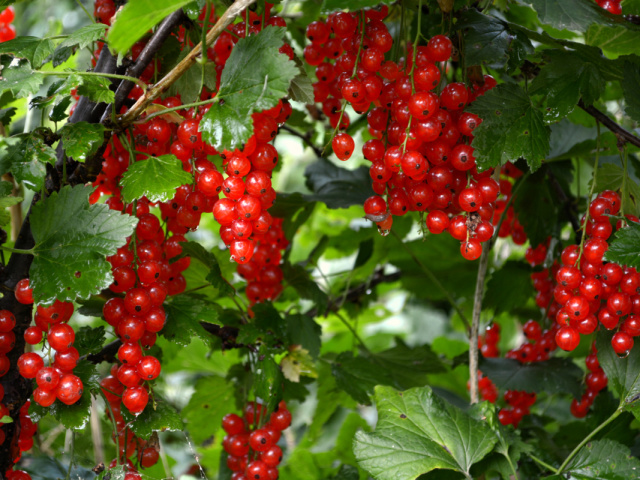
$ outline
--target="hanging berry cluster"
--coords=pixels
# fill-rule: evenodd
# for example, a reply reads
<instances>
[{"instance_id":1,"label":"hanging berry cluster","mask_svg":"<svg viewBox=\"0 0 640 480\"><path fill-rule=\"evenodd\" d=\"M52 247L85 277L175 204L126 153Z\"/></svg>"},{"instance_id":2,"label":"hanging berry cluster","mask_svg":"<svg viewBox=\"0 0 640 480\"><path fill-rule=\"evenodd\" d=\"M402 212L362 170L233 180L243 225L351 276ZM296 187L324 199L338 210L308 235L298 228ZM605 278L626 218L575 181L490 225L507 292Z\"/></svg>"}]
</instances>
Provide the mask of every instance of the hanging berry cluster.
<instances>
[{"instance_id":1,"label":"hanging berry cluster","mask_svg":"<svg viewBox=\"0 0 640 480\"><path fill-rule=\"evenodd\" d=\"M386 5L378 11L373 9L352 13L340 12L329 15L327 22L315 21L308 26L306 34L311 43L305 47L304 55L306 62L315 67L318 80L314 85L315 101L322 104L322 110L335 130L345 130L351 122L345 108L348 103L357 114L366 114L370 133L374 138L365 142L362 150L364 158L371 162L370 173L376 194L365 201L364 208L367 218L376 222L383 235L391 229L394 216L402 216L411 211L417 211L426 216L426 227L431 233L438 234L447 231L461 243L461 253L466 259L476 260L482 252L482 243L490 239L508 200L508 192L498 201L501 184L510 191L511 184L505 177L522 174L511 165L504 167L505 178L499 183L492 178L492 170L478 173L471 145L473 130L483 121L476 115L462 110L473 100L495 86L496 81L486 74L481 83L468 88L463 82L446 83L443 73L452 54L452 44L448 37L440 35L431 38L426 45L409 47L406 58L398 62L384 59L393 46L393 40L383 20L388 12ZM332 143L333 151L340 160L350 159L355 147L354 139L347 133L341 132L334 136ZM527 241L524 231L512 214L500 232L502 237L513 233L518 244Z\"/></svg>"},{"instance_id":2,"label":"hanging berry cluster","mask_svg":"<svg viewBox=\"0 0 640 480\"><path fill-rule=\"evenodd\" d=\"M228 454L227 465L233 473L231 480L277 480L279 476L277 467L282 459L282 450L277 444L282 432L290 426L292 417L283 400L266 422L266 410L263 405L256 402L252 402L246 405L243 418L235 414L227 414L222 421L222 426L227 434L224 438L223 443L224 450Z\"/></svg>"}]
</instances>

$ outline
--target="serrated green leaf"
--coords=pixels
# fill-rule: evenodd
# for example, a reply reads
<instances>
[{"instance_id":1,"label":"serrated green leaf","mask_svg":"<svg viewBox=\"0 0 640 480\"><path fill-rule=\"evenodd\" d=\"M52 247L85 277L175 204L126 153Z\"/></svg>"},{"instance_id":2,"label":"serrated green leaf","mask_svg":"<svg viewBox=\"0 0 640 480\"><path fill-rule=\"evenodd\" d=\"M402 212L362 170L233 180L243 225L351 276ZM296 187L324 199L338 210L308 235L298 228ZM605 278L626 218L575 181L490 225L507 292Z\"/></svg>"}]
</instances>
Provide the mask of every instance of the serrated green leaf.
<instances>
[{"instance_id":1,"label":"serrated green leaf","mask_svg":"<svg viewBox=\"0 0 640 480\"><path fill-rule=\"evenodd\" d=\"M257 34L239 40L232 52L221 75L220 87L217 96L222 102L213 104L200 123L203 140L213 145L219 150L232 150L247 142L253 130L251 115L254 111L265 110L274 107L288 92L291 81L298 73L297 67L287 56L278 52L283 43L284 28L267 27Z\"/></svg>"},{"instance_id":2,"label":"serrated green leaf","mask_svg":"<svg viewBox=\"0 0 640 480\"><path fill-rule=\"evenodd\" d=\"M169 89L169 94L180 94L183 104L192 103L200 99L200 95L202 75L202 65L197 62L182 75L178 79ZM216 86L216 66L214 62L208 61L204 67L205 71L204 82L204 86L213 91ZM184 49L180 54L176 60L176 64L183 60L190 52L190 49Z\"/></svg>"},{"instance_id":3,"label":"serrated green leaf","mask_svg":"<svg viewBox=\"0 0 640 480\"><path fill-rule=\"evenodd\" d=\"M292 100L307 104L313 104L315 101L313 90L313 86L311 80L305 72L298 75L292 79L289 90L289 95Z\"/></svg>"},{"instance_id":4,"label":"serrated green leaf","mask_svg":"<svg viewBox=\"0 0 640 480\"><path fill-rule=\"evenodd\" d=\"M475 150L476 163L481 170L498 166L510 161L524 157L532 171L540 167L549 152L549 144L550 128L544 124L542 113L534 107L528 95L522 88L515 84L503 84L494 88L476 100L467 110L480 116L484 120L474 131L474 138L472 145Z\"/></svg>"},{"instance_id":5,"label":"serrated green leaf","mask_svg":"<svg viewBox=\"0 0 640 480\"><path fill-rule=\"evenodd\" d=\"M0 91L10 90L18 98L23 98L37 93L44 80L44 76L34 71L31 66L28 60L24 59L14 58L7 56L0 57Z\"/></svg>"},{"instance_id":6,"label":"serrated green leaf","mask_svg":"<svg viewBox=\"0 0 640 480\"><path fill-rule=\"evenodd\" d=\"M68 117L67 110L71 104L75 100L70 96L65 96L53 107L49 113L49 119L54 122L59 122L63 120Z\"/></svg>"},{"instance_id":7,"label":"serrated green leaf","mask_svg":"<svg viewBox=\"0 0 640 480\"><path fill-rule=\"evenodd\" d=\"M115 92L110 89L110 82L106 77L90 76L83 76L71 75L70 80L75 80L75 83L71 83L71 88L77 85L77 94L80 96L84 96L97 103L113 103L115 96Z\"/></svg>"},{"instance_id":8,"label":"serrated green leaf","mask_svg":"<svg viewBox=\"0 0 640 480\"><path fill-rule=\"evenodd\" d=\"M514 199L514 208L532 246L534 247L546 241L548 237L556 231L557 227L559 212L558 203L551 191L545 175L541 170L541 174L533 175L523 181L526 182L520 187L517 194ZM535 195L536 201L531 201L531 195Z\"/></svg>"},{"instance_id":9,"label":"serrated green leaf","mask_svg":"<svg viewBox=\"0 0 640 480\"><path fill-rule=\"evenodd\" d=\"M126 203L146 196L150 202L165 202L171 199L175 194L176 189L182 185L193 183L193 176L184 170L181 161L174 155L169 154L156 157L151 157L135 162L122 176L120 183L122 190L122 198Z\"/></svg>"},{"instance_id":10,"label":"serrated green leaf","mask_svg":"<svg viewBox=\"0 0 640 480\"><path fill-rule=\"evenodd\" d=\"M560 50L546 50L544 53L547 63L533 81L528 92L534 94L541 93L546 95L546 102L545 119L550 122L555 122L572 112L581 97L586 105L590 105L600 97L604 91L605 81L596 64L585 60L571 52Z\"/></svg>"},{"instance_id":11,"label":"serrated green leaf","mask_svg":"<svg viewBox=\"0 0 640 480\"><path fill-rule=\"evenodd\" d=\"M30 134L21 134L14 137L9 141L13 142L7 149L6 153L0 160L0 173L4 173L11 172L18 182L24 182L27 187L36 191L41 190L46 172L46 163L55 163L56 159L55 151L49 146L45 144L43 139L36 130Z\"/></svg>"},{"instance_id":12,"label":"serrated green leaf","mask_svg":"<svg viewBox=\"0 0 640 480\"><path fill-rule=\"evenodd\" d=\"M604 439L588 442L569 463L565 468L565 472L570 472L570 478L582 480L623 480L637 478L640 467L640 460L632 455L627 446L610 439Z\"/></svg>"},{"instance_id":13,"label":"serrated green leaf","mask_svg":"<svg viewBox=\"0 0 640 480\"><path fill-rule=\"evenodd\" d=\"M15 116L17 109L16 107L8 107L10 108L0 109L0 123L5 126L10 125L8 124L12 121L10 120Z\"/></svg>"},{"instance_id":14,"label":"serrated green leaf","mask_svg":"<svg viewBox=\"0 0 640 480\"><path fill-rule=\"evenodd\" d=\"M544 24L550 25L557 29L561 30L565 29L578 32L584 32L592 23L604 23L613 24L613 15L607 15L603 9L593 2L578 0L525 0L525 2L531 4L533 8L538 14L540 21Z\"/></svg>"},{"instance_id":15,"label":"serrated green leaf","mask_svg":"<svg viewBox=\"0 0 640 480\"><path fill-rule=\"evenodd\" d=\"M322 327L312 318L306 315L297 314L295 315L287 315L286 318L288 337L290 345L300 345L305 348L314 359L320 354Z\"/></svg>"},{"instance_id":16,"label":"serrated green leaf","mask_svg":"<svg viewBox=\"0 0 640 480\"><path fill-rule=\"evenodd\" d=\"M326 293L321 290L316 282L312 279L307 271L301 265L293 265L286 263L281 266L284 278L288 285L294 288L301 298L312 300L316 305L320 313L324 313L327 307L329 299Z\"/></svg>"},{"instance_id":17,"label":"serrated green leaf","mask_svg":"<svg viewBox=\"0 0 640 480\"><path fill-rule=\"evenodd\" d=\"M211 438L222 419L230 410L234 397L234 384L221 377L214 376L199 378L194 387L194 392L189 401L182 411L187 423L189 433L194 442L199 445Z\"/></svg>"},{"instance_id":18,"label":"serrated green leaf","mask_svg":"<svg viewBox=\"0 0 640 480\"><path fill-rule=\"evenodd\" d=\"M371 181L368 167L363 167L353 170L349 170L338 166L323 158L319 158L305 169L306 185L314 193L303 197L308 201L317 201L325 203L330 208L347 208L353 205L362 205L366 199L374 194L371 185Z\"/></svg>"},{"instance_id":19,"label":"serrated green leaf","mask_svg":"<svg viewBox=\"0 0 640 480\"><path fill-rule=\"evenodd\" d=\"M369 396L377 385L388 382L382 381L379 369L376 369L368 359L362 356L354 356L352 352L343 352L336 357L332 365L332 373L336 380L336 384L339 388L347 393L356 401L361 404L367 405L371 403Z\"/></svg>"},{"instance_id":20,"label":"serrated green leaf","mask_svg":"<svg viewBox=\"0 0 640 480\"><path fill-rule=\"evenodd\" d=\"M531 268L520 261L515 261L511 260L506 262L500 269L491 274L491 278L487 284L487 289L483 301L483 305L487 308L493 309L496 314L503 312L509 312L516 307L523 306L532 295L531 274Z\"/></svg>"},{"instance_id":21,"label":"serrated green leaf","mask_svg":"<svg viewBox=\"0 0 640 480\"><path fill-rule=\"evenodd\" d=\"M640 31L630 29L624 26L613 27L604 25L595 24L590 26L585 35L585 43L599 48L609 55L615 56L629 54L637 54L640 40Z\"/></svg>"},{"instance_id":22,"label":"serrated green leaf","mask_svg":"<svg viewBox=\"0 0 640 480\"><path fill-rule=\"evenodd\" d=\"M625 62L624 71L624 77L621 83L624 95L626 105L625 109L625 113L636 121L640 122L640 100L638 97L638 91L640 91L640 63Z\"/></svg>"},{"instance_id":23,"label":"serrated green leaf","mask_svg":"<svg viewBox=\"0 0 640 480\"><path fill-rule=\"evenodd\" d=\"M80 49L90 46L94 42L102 38L107 29L107 25L100 23L94 23L82 27L70 34L66 39L61 42L59 46L64 47L77 47Z\"/></svg>"},{"instance_id":24,"label":"serrated green leaf","mask_svg":"<svg viewBox=\"0 0 640 480\"><path fill-rule=\"evenodd\" d=\"M36 68L40 68L47 57L53 53L55 46L52 40L29 36L21 36L12 40L0 43L0 54L11 54L19 58L24 58L28 60L30 64Z\"/></svg>"},{"instance_id":25,"label":"serrated green leaf","mask_svg":"<svg viewBox=\"0 0 640 480\"><path fill-rule=\"evenodd\" d=\"M101 204L90 205L88 200L93 187L79 185L73 188L66 186L35 205L32 210L31 226L36 245L33 249L34 258L30 271L30 276L35 302L47 304L57 299L64 301L72 301L79 297L85 299L108 287L112 282L111 265L105 260L106 256L116 254L116 249L125 244L127 237L131 235L137 222L136 218L109 209L107 205Z\"/></svg>"},{"instance_id":26,"label":"serrated green leaf","mask_svg":"<svg viewBox=\"0 0 640 480\"><path fill-rule=\"evenodd\" d=\"M376 387L376 406L378 413L378 422L374 431L370 433L358 432L354 441L353 450L360 466L366 470L377 480L395 480L399 478L411 480L435 469L444 469L464 472L468 477L471 466L490 452L498 439L487 424L444 402L434 394L428 386L400 392L388 387Z\"/></svg>"},{"instance_id":27,"label":"serrated green leaf","mask_svg":"<svg viewBox=\"0 0 640 480\"><path fill-rule=\"evenodd\" d=\"M94 327L85 326L76 330L75 337L74 346L78 351L81 357L82 356L93 353L96 353L100 351L105 341L105 330L104 326Z\"/></svg>"},{"instance_id":28,"label":"serrated green leaf","mask_svg":"<svg viewBox=\"0 0 640 480\"><path fill-rule=\"evenodd\" d=\"M263 400L263 404L268 414L274 411L279 402L282 398L283 384L284 379L280 368L270 355L264 355L264 346L260 358L256 364L256 374L254 382L254 390L257 397Z\"/></svg>"},{"instance_id":29,"label":"serrated green leaf","mask_svg":"<svg viewBox=\"0 0 640 480\"><path fill-rule=\"evenodd\" d=\"M227 280L222 275L218 260L213 253L207 250L200 244L196 242L181 242L182 250L182 256L188 256L201 262L209 269L209 273L206 275L205 279L218 289L222 295L226 295L231 296L235 295L235 290Z\"/></svg>"},{"instance_id":30,"label":"serrated green leaf","mask_svg":"<svg viewBox=\"0 0 640 480\"><path fill-rule=\"evenodd\" d=\"M570 359L556 357L545 361L525 364L513 359L503 358L481 358L479 368L485 376L489 378L502 390L515 390L531 392L566 393L572 394L575 398L579 398L582 393L582 385L583 371Z\"/></svg>"},{"instance_id":31,"label":"serrated green leaf","mask_svg":"<svg viewBox=\"0 0 640 480\"><path fill-rule=\"evenodd\" d=\"M71 47L67 47L59 45L53 53L52 58L52 64L54 68L59 66L63 64L70 58L73 53L73 49Z\"/></svg>"},{"instance_id":32,"label":"serrated green leaf","mask_svg":"<svg viewBox=\"0 0 640 480\"><path fill-rule=\"evenodd\" d=\"M508 49L511 42L511 38L505 24L501 21L494 17L484 15L475 10L469 10L462 13L456 28L464 29L464 56L466 65L482 65L486 64L499 65L504 65L508 58Z\"/></svg>"},{"instance_id":33,"label":"serrated green leaf","mask_svg":"<svg viewBox=\"0 0 640 480\"><path fill-rule=\"evenodd\" d=\"M67 123L64 127L59 130L66 154L77 161L83 162L97 151L104 141L104 133L105 127L101 124L83 122Z\"/></svg>"},{"instance_id":34,"label":"serrated green leaf","mask_svg":"<svg viewBox=\"0 0 640 480\"><path fill-rule=\"evenodd\" d=\"M155 431L182 431L184 427L181 415L174 406L171 405L154 390L154 395L150 398L149 402L143 411L137 415L133 415L124 407L121 411L124 419L130 429L137 437L148 440Z\"/></svg>"},{"instance_id":35,"label":"serrated green leaf","mask_svg":"<svg viewBox=\"0 0 640 480\"><path fill-rule=\"evenodd\" d=\"M219 308L216 304L196 296L182 294L171 297L165 304L165 310L167 314L166 324L161 333L166 338L172 342L182 346L186 346L190 344L193 338L197 337L204 341L209 348L213 348L215 341L214 337L203 328L200 322L217 323Z\"/></svg>"},{"instance_id":36,"label":"serrated green leaf","mask_svg":"<svg viewBox=\"0 0 640 480\"><path fill-rule=\"evenodd\" d=\"M117 15L115 20L112 24L107 37L110 48L119 53L126 53L131 47L136 42L145 35L152 28L167 16L190 2L192 0L131 0L125 6Z\"/></svg>"},{"instance_id":37,"label":"serrated green leaf","mask_svg":"<svg viewBox=\"0 0 640 480\"><path fill-rule=\"evenodd\" d=\"M609 247L604 258L608 261L614 262L631 267L640 267L640 224L634 222L630 222L627 226L616 231L612 239L609 240Z\"/></svg>"},{"instance_id":38,"label":"serrated green leaf","mask_svg":"<svg viewBox=\"0 0 640 480\"><path fill-rule=\"evenodd\" d=\"M21 197L13 196L13 184L9 182L5 181L0 181L0 226L4 226L9 222L11 217L9 212L5 209L20 202L24 199Z\"/></svg>"}]
</instances>

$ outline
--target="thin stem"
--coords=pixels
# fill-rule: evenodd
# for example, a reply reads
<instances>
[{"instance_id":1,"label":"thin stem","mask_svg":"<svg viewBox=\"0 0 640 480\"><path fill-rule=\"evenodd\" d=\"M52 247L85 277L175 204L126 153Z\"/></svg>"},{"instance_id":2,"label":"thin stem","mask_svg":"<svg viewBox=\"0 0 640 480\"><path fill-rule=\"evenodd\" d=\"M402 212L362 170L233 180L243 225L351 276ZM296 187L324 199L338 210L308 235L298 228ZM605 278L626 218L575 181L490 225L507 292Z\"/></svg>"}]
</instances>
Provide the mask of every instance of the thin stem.
<instances>
[{"instance_id":1,"label":"thin stem","mask_svg":"<svg viewBox=\"0 0 640 480\"><path fill-rule=\"evenodd\" d=\"M94 18L80 0L76 0L76 2L81 8L85 13L90 20L91 22L95 24L96 22Z\"/></svg>"},{"instance_id":2,"label":"thin stem","mask_svg":"<svg viewBox=\"0 0 640 480\"><path fill-rule=\"evenodd\" d=\"M541 466L552 472L557 475L558 471L558 470L552 466L537 457L530 453L529 452L528 456L537 463Z\"/></svg>"},{"instance_id":3,"label":"thin stem","mask_svg":"<svg viewBox=\"0 0 640 480\"><path fill-rule=\"evenodd\" d=\"M515 479L518 480L519 477L518 476L517 472L509 455L505 455L505 459L506 458Z\"/></svg>"},{"instance_id":4,"label":"thin stem","mask_svg":"<svg viewBox=\"0 0 640 480\"><path fill-rule=\"evenodd\" d=\"M623 166L623 170L624 170L621 189L621 209L620 213L623 215L626 213L622 207L627 203L625 200L629 198L627 194L628 182L628 150L625 144L624 148L624 156L621 151L619 152Z\"/></svg>"},{"instance_id":5,"label":"thin stem","mask_svg":"<svg viewBox=\"0 0 640 480\"><path fill-rule=\"evenodd\" d=\"M138 78L132 77L125 75L114 74L108 73L75 71L71 72L45 71L39 71L36 73L48 76L64 76L68 77L73 75L91 77L100 77L117 79L121 80L125 80L133 82L140 86L145 92L148 86L143 81Z\"/></svg>"},{"instance_id":6,"label":"thin stem","mask_svg":"<svg viewBox=\"0 0 640 480\"><path fill-rule=\"evenodd\" d=\"M71 441L70 454L69 465L67 473L65 480L70 480L72 467L74 463L74 459L75 439L75 431L72 430L71 435Z\"/></svg>"},{"instance_id":7,"label":"thin stem","mask_svg":"<svg viewBox=\"0 0 640 480\"><path fill-rule=\"evenodd\" d=\"M582 448L585 445L598 433L619 416L623 411L622 407L619 407L614 413L597 427L582 440L568 456L558 469L556 473L561 474L571 461L578 453Z\"/></svg>"},{"instance_id":8,"label":"thin stem","mask_svg":"<svg viewBox=\"0 0 640 480\"><path fill-rule=\"evenodd\" d=\"M432 272L401 239L395 230L391 230L392 235L396 238L402 247L412 258L424 273L435 285L443 294L453 309L457 312L468 331L469 331L471 327L469 322L464 313L456 303L451 295Z\"/></svg>"},{"instance_id":9,"label":"thin stem","mask_svg":"<svg viewBox=\"0 0 640 480\"><path fill-rule=\"evenodd\" d=\"M640 138L628 131L612 120L603 112L592 106L585 106L584 102L580 99L578 106L593 117L599 122L601 123L617 136L619 140L625 143L630 143L640 148Z\"/></svg>"},{"instance_id":10,"label":"thin stem","mask_svg":"<svg viewBox=\"0 0 640 480\"><path fill-rule=\"evenodd\" d=\"M209 0L207 0L205 8L205 17L203 22L201 43L204 44L206 43L206 37L210 12L210 4ZM201 95L205 85L205 79L206 65L208 60L208 56L205 51L201 57L201 80L200 93Z\"/></svg>"},{"instance_id":11,"label":"thin stem","mask_svg":"<svg viewBox=\"0 0 640 480\"><path fill-rule=\"evenodd\" d=\"M596 125L597 129L596 150L595 159L592 182L591 188L587 200L587 205L589 205L595 190L597 177L597 172L599 160L600 142L600 124L597 120ZM584 231L590 219L590 212L588 206L587 207L583 223L582 225L583 233L581 237L580 241L579 252L578 257L575 264L576 268L579 268L582 256L584 249L584 245L586 236L584 233Z\"/></svg>"},{"instance_id":12,"label":"thin stem","mask_svg":"<svg viewBox=\"0 0 640 480\"><path fill-rule=\"evenodd\" d=\"M482 310L482 299L484 291L484 286L489 259L489 255L491 250L490 246L486 245L482 252L479 263L474 298L472 320L469 342L470 346L469 351L470 391L470 404L478 403L479 399L478 390L478 334L480 317Z\"/></svg>"},{"instance_id":13,"label":"thin stem","mask_svg":"<svg viewBox=\"0 0 640 480\"><path fill-rule=\"evenodd\" d=\"M358 334L356 330L353 327L340 313L336 311L334 313L349 330L361 346L368 354L372 354L372 353L368 348L362 339Z\"/></svg>"},{"instance_id":14,"label":"thin stem","mask_svg":"<svg viewBox=\"0 0 640 480\"><path fill-rule=\"evenodd\" d=\"M12 253L28 255L35 255L32 249L24 250L26 249L19 249L11 248L0 244L0 248L5 251L11 252Z\"/></svg>"},{"instance_id":15,"label":"thin stem","mask_svg":"<svg viewBox=\"0 0 640 480\"><path fill-rule=\"evenodd\" d=\"M127 113L120 117L120 121L124 127L131 123L146 110L147 106L162 94L196 62L197 58L206 47L214 42L239 13L254 2L256 0L236 0L225 12L219 19L214 26L207 34L205 44L200 43L194 47L192 51L177 65L152 87L148 89L146 93L140 97Z\"/></svg>"}]
</instances>

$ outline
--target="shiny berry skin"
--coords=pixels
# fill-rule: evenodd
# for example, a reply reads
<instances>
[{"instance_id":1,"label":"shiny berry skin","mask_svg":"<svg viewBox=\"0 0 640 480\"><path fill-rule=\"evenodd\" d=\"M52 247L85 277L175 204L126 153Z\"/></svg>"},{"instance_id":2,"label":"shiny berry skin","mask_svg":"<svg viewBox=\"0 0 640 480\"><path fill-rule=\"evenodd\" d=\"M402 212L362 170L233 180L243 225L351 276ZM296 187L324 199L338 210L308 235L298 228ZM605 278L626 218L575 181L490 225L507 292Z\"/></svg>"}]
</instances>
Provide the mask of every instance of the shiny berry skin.
<instances>
[{"instance_id":1,"label":"shiny berry skin","mask_svg":"<svg viewBox=\"0 0 640 480\"><path fill-rule=\"evenodd\" d=\"M621 331L614 334L611 341L613 349L617 354L622 356L626 356L633 347L634 343L632 336L627 333L623 331Z\"/></svg>"},{"instance_id":2,"label":"shiny berry skin","mask_svg":"<svg viewBox=\"0 0 640 480\"><path fill-rule=\"evenodd\" d=\"M159 361L155 357L151 356L146 356L141 359L137 365L137 373L143 380L147 381L152 380L158 377L161 371L161 366Z\"/></svg>"},{"instance_id":3,"label":"shiny berry skin","mask_svg":"<svg viewBox=\"0 0 640 480\"><path fill-rule=\"evenodd\" d=\"M263 462L259 460L255 460L248 464L245 474L248 480L268 480L268 466Z\"/></svg>"},{"instance_id":4,"label":"shiny berry skin","mask_svg":"<svg viewBox=\"0 0 640 480\"><path fill-rule=\"evenodd\" d=\"M432 210L428 215L426 221L426 225L430 232L430 233L437 234L441 233L446 230L449 226L450 222L449 218L446 213L445 213L440 210Z\"/></svg>"},{"instance_id":5,"label":"shiny berry skin","mask_svg":"<svg viewBox=\"0 0 640 480\"><path fill-rule=\"evenodd\" d=\"M447 61L451 57L452 45L451 40L447 37L443 35L436 35L430 39L427 45L427 53L430 59L435 62Z\"/></svg>"},{"instance_id":6,"label":"shiny berry skin","mask_svg":"<svg viewBox=\"0 0 640 480\"><path fill-rule=\"evenodd\" d=\"M460 82L448 84L443 90L440 96L440 105L448 110L459 110L465 107L468 101L468 91L465 85Z\"/></svg>"},{"instance_id":7,"label":"shiny berry skin","mask_svg":"<svg viewBox=\"0 0 640 480\"><path fill-rule=\"evenodd\" d=\"M222 421L222 426L226 433L230 435L234 435L246 432L244 421L241 417L235 414L227 414Z\"/></svg>"},{"instance_id":8,"label":"shiny berry skin","mask_svg":"<svg viewBox=\"0 0 640 480\"><path fill-rule=\"evenodd\" d=\"M139 344L135 343L123 343L118 350L117 356L119 360L123 363L127 363L135 365L142 359L143 355L142 349Z\"/></svg>"},{"instance_id":9,"label":"shiny berry skin","mask_svg":"<svg viewBox=\"0 0 640 480\"><path fill-rule=\"evenodd\" d=\"M478 210L483 203L483 198L482 193L480 189L476 187L466 187L459 195L458 200L460 207L464 210L468 212L473 212Z\"/></svg>"},{"instance_id":10,"label":"shiny berry skin","mask_svg":"<svg viewBox=\"0 0 640 480\"><path fill-rule=\"evenodd\" d=\"M332 146L333 150L336 155L340 160L345 161L349 159L354 151L355 145L353 138L349 134L345 133L339 133L332 139Z\"/></svg>"},{"instance_id":11,"label":"shiny berry skin","mask_svg":"<svg viewBox=\"0 0 640 480\"><path fill-rule=\"evenodd\" d=\"M226 436L223 442L224 450L230 455L238 457L242 457L249 453L249 435L246 433L242 433L233 435L229 436Z\"/></svg>"},{"instance_id":12,"label":"shiny berry skin","mask_svg":"<svg viewBox=\"0 0 640 480\"><path fill-rule=\"evenodd\" d=\"M61 377L59 371L52 367L42 367L37 373L35 378L37 383L38 387L44 390L51 390L55 389L59 382Z\"/></svg>"},{"instance_id":13,"label":"shiny berry skin","mask_svg":"<svg viewBox=\"0 0 640 480\"><path fill-rule=\"evenodd\" d=\"M157 449L152 447L148 447L143 450L140 459L140 464L145 468L149 468L153 466L157 463L159 458L159 453Z\"/></svg>"},{"instance_id":14,"label":"shiny berry skin","mask_svg":"<svg viewBox=\"0 0 640 480\"><path fill-rule=\"evenodd\" d=\"M77 350L73 346L64 352L56 352L53 366L61 370L65 371L69 371L73 370L76 366L79 360L79 354Z\"/></svg>"},{"instance_id":15,"label":"shiny berry skin","mask_svg":"<svg viewBox=\"0 0 640 480\"><path fill-rule=\"evenodd\" d=\"M269 425L275 429L281 431L286 429L291 425L292 417L291 413L284 407L281 406L278 410L273 413L270 418Z\"/></svg>"},{"instance_id":16,"label":"shiny berry skin","mask_svg":"<svg viewBox=\"0 0 640 480\"><path fill-rule=\"evenodd\" d=\"M75 333L72 327L67 324L60 323L52 326L48 332L47 339L51 348L59 352L64 352L71 348L75 339Z\"/></svg>"},{"instance_id":17,"label":"shiny berry skin","mask_svg":"<svg viewBox=\"0 0 640 480\"><path fill-rule=\"evenodd\" d=\"M42 358L37 354L33 352L28 352L21 355L18 360L18 365L19 373L25 378L31 379L35 378L39 371L44 367L44 363Z\"/></svg>"},{"instance_id":18,"label":"shiny berry skin","mask_svg":"<svg viewBox=\"0 0 640 480\"><path fill-rule=\"evenodd\" d=\"M415 92L410 98L408 104L409 113L416 119L420 121L425 120L434 115L439 107L439 101L438 96L430 92Z\"/></svg>"},{"instance_id":19,"label":"shiny berry skin","mask_svg":"<svg viewBox=\"0 0 640 480\"><path fill-rule=\"evenodd\" d=\"M580 341L580 334L573 328L569 326L565 325L560 328L557 332L555 337L557 345L562 349L566 351L573 351L578 345Z\"/></svg>"},{"instance_id":20,"label":"shiny berry skin","mask_svg":"<svg viewBox=\"0 0 640 480\"><path fill-rule=\"evenodd\" d=\"M124 304L126 311L132 315L144 315L151 309L151 301L146 290L142 288L134 288L127 291L124 300Z\"/></svg>"},{"instance_id":21,"label":"shiny berry skin","mask_svg":"<svg viewBox=\"0 0 640 480\"><path fill-rule=\"evenodd\" d=\"M56 388L56 396L59 400L67 405L71 405L78 401L81 397L83 392L83 385L81 380L77 376L70 374L65 374L60 379Z\"/></svg>"},{"instance_id":22,"label":"shiny berry skin","mask_svg":"<svg viewBox=\"0 0 640 480\"><path fill-rule=\"evenodd\" d=\"M260 460L270 467L276 467L282 460L282 451L280 447L276 445L273 445L264 451L260 455Z\"/></svg>"},{"instance_id":23,"label":"shiny berry skin","mask_svg":"<svg viewBox=\"0 0 640 480\"><path fill-rule=\"evenodd\" d=\"M463 242L461 245L460 250L463 257L468 260L476 260L481 256L482 252L482 246L480 242L474 239L471 239L467 242Z\"/></svg>"},{"instance_id":24,"label":"shiny berry skin","mask_svg":"<svg viewBox=\"0 0 640 480\"><path fill-rule=\"evenodd\" d=\"M24 334L25 342L31 345L35 345L41 342L43 337L43 330L36 326L31 326L26 329Z\"/></svg>"},{"instance_id":25,"label":"shiny berry skin","mask_svg":"<svg viewBox=\"0 0 640 480\"><path fill-rule=\"evenodd\" d=\"M259 452L265 451L270 448L273 444L272 439L265 430L259 429L252 432L249 437L249 445L252 450Z\"/></svg>"},{"instance_id":26,"label":"shiny berry skin","mask_svg":"<svg viewBox=\"0 0 640 480\"><path fill-rule=\"evenodd\" d=\"M16 286L15 291L15 295L16 299L19 303L27 305L29 304L33 304L33 292L30 286L30 282L28 278L19 280Z\"/></svg>"},{"instance_id":27,"label":"shiny berry skin","mask_svg":"<svg viewBox=\"0 0 640 480\"><path fill-rule=\"evenodd\" d=\"M149 397L148 393L145 388L139 386L127 388L124 392L122 396L122 402L129 411L134 414L142 412L146 406L148 402Z\"/></svg>"},{"instance_id":28,"label":"shiny berry skin","mask_svg":"<svg viewBox=\"0 0 640 480\"><path fill-rule=\"evenodd\" d=\"M232 242L230 248L231 257L235 261L240 264L244 264L250 261L254 253L255 245L253 241L248 239L238 240Z\"/></svg>"}]
</instances>

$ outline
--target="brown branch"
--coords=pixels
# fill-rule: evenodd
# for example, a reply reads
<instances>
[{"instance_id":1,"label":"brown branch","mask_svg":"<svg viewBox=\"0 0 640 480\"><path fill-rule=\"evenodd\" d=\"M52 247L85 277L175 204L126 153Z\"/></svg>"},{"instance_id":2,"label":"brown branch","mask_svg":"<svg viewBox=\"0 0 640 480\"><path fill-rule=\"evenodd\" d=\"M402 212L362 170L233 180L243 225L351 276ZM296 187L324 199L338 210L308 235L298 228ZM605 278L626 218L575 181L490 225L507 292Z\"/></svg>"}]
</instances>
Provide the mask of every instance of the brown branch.
<instances>
[{"instance_id":1,"label":"brown branch","mask_svg":"<svg viewBox=\"0 0 640 480\"><path fill-rule=\"evenodd\" d=\"M586 106L581 98L578 103L579 107L592 116L615 134L619 141L623 143L630 143L640 148L640 137L635 136L634 134L625 129L606 115L605 113L592 106Z\"/></svg>"},{"instance_id":2,"label":"brown branch","mask_svg":"<svg viewBox=\"0 0 640 480\"><path fill-rule=\"evenodd\" d=\"M292 128L286 125L281 125L280 129L294 136L299 138L308 146L313 150L317 157L321 158L323 155L322 149L313 143L310 138L310 132L303 134Z\"/></svg>"},{"instance_id":3,"label":"brown branch","mask_svg":"<svg viewBox=\"0 0 640 480\"><path fill-rule=\"evenodd\" d=\"M163 93L180 77L190 68L195 64L203 49L202 42L199 42L185 58L152 87L148 89L146 93L138 99L131 109L120 118L118 123L122 127L126 127L142 115L148 106ZM226 27L232 23L236 16L256 0L236 0L225 12L207 34L205 43L205 47L211 45L226 28Z\"/></svg>"}]
</instances>

